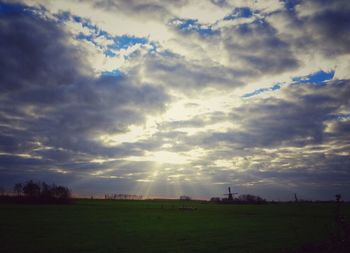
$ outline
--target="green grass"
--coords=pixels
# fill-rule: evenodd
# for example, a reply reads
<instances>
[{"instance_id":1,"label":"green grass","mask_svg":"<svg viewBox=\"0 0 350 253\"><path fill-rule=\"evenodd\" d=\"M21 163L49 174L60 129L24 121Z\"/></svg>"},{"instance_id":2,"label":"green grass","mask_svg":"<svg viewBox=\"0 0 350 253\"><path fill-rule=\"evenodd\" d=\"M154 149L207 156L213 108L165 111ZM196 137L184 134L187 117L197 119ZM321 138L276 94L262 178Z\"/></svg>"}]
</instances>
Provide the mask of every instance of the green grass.
<instances>
[{"instance_id":1,"label":"green grass","mask_svg":"<svg viewBox=\"0 0 350 253\"><path fill-rule=\"evenodd\" d=\"M196 211L182 211L178 209L184 202L174 201L119 201L81 200L73 205L28 205L0 204L0 252L43 252L47 253L90 252L206 252L279 252L283 249L291 249L299 247L304 243L320 241L326 239L333 225L335 204L305 204L251 205L222 205L209 203L191 202L185 202L186 206L197 207ZM343 210L350 216L350 206L346 205Z\"/></svg>"}]
</instances>

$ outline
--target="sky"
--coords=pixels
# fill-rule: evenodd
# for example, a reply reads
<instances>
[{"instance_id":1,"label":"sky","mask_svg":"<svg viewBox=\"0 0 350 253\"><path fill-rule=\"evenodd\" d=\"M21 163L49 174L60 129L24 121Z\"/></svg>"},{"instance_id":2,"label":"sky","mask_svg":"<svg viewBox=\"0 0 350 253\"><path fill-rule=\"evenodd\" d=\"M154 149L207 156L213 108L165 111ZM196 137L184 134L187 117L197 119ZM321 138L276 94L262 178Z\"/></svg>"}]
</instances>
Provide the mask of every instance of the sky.
<instances>
[{"instance_id":1,"label":"sky","mask_svg":"<svg viewBox=\"0 0 350 253\"><path fill-rule=\"evenodd\" d=\"M333 199L338 192L350 201L350 2L346 0L109 0L79 1L75 0L0 0L0 186L10 189L13 184L31 179L68 186L76 196L100 196L113 193L139 194L148 197L176 198L181 195L204 199L223 196L229 186L239 194L254 194L270 200L291 200L296 192L299 198L317 200Z\"/></svg>"}]
</instances>

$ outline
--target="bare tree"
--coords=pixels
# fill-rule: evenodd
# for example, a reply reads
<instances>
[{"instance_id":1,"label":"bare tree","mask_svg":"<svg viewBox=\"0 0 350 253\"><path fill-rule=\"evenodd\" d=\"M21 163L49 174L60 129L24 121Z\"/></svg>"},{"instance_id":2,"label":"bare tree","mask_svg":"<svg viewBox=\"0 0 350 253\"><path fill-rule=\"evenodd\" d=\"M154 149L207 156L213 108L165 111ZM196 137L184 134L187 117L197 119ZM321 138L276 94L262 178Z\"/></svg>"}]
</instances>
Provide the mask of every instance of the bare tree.
<instances>
[{"instance_id":1,"label":"bare tree","mask_svg":"<svg viewBox=\"0 0 350 253\"><path fill-rule=\"evenodd\" d=\"M71 193L69 189L66 187L60 186L58 186L54 188L54 196L58 199L62 200L66 200L70 198L71 197Z\"/></svg>"},{"instance_id":2,"label":"bare tree","mask_svg":"<svg viewBox=\"0 0 350 253\"><path fill-rule=\"evenodd\" d=\"M23 191L23 185L20 183L16 183L13 188L14 192L16 193L18 197L22 195Z\"/></svg>"},{"instance_id":3,"label":"bare tree","mask_svg":"<svg viewBox=\"0 0 350 253\"><path fill-rule=\"evenodd\" d=\"M27 196L31 198L36 198L40 196L40 185L36 183L35 183L31 180L30 179L23 187L23 193Z\"/></svg>"}]
</instances>

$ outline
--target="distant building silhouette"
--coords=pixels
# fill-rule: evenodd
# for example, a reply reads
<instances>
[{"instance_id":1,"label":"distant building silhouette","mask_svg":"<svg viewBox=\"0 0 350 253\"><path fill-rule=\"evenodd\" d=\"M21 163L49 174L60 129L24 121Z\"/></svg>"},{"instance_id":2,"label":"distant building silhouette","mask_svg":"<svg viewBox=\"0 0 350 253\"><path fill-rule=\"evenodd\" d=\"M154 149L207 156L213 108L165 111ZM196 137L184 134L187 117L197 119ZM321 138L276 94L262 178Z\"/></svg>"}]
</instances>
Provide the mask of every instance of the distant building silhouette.
<instances>
[{"instance_id":1,"label":"distant building silhouette","mask_svg":"<svg viewBox=\"0 0 350 253\"><path fill-rule=\"evenodd\" d=\"M238 194L239 193L231 193L231 189L232 188L228 187L228 192L230 193L227 194L223 194L229 197L226 199L229 201L233 201L234 200L233 195Z\"/></svg>"}]
</instances>

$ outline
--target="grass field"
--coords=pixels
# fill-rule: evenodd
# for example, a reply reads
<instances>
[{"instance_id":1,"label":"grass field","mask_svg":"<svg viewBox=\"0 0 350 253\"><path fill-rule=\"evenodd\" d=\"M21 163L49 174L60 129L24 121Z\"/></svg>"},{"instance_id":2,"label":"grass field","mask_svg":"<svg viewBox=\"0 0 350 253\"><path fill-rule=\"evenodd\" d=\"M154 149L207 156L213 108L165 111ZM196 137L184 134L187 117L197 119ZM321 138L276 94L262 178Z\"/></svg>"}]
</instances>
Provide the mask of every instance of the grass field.
<instances>
[{"instance_id":1,"label":"grass field","mask_svg":"<svg viewBox=\"0 0 350 253\"><path fill-rule=\"evenodd\" d=\"M257 205L224 205L192 201L188 202L170 201L116 201L94 200L80 200L74 205L32 205L0 204L0 252L43 252L47 253L88 252L233 252L280 252L285 249L291 249L296 248L305 243L321 241L327 238L333 225L335 204L279 204ZM193 211L178 210L184 204L198 209ZM350 217L350 205L344 205L344 212Z\"/></svg>"}]
</instances>

